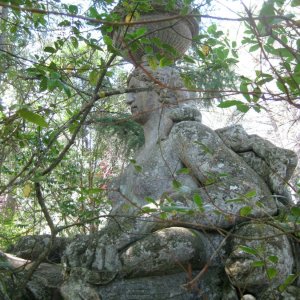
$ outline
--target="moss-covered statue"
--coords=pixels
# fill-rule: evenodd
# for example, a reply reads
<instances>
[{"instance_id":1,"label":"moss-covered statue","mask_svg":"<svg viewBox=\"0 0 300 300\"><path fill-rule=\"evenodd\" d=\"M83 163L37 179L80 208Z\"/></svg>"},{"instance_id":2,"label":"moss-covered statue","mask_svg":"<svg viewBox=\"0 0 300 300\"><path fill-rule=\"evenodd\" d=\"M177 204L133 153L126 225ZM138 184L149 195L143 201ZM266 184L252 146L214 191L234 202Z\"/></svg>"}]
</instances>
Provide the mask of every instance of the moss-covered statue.
<instances>
[{"instance_id":1,"label":"moss-covered statue","mask_svg":"<svg viewBox=\"0 0 300 300\"><path fill-rule=\"evenodd\" d=\"M294 270L295 264L293 248L285 234L279 229L271 225L273 217L290 204L289 194L284 187L298 160L293 152L279 148L257 136L250 136L240 127L229 127L216 132L201 123L201 115L189 102L190 95L184 91L180 76L174 68L159 68L154 71L144 65L135 69L128 81L128 88L149 88L149 90L130 94L126 100L131 110L133 118L143 126L146 141L135 157L135 162L128 166L111 186L110 196L113 206L107 226L97 234L77 239L67 247L64 258L66 280L61 289L64 299L202 299L238 299L245 294L252 294L258 299L273 299L277 294L277 289Z\"/></svg>"}]
</instances>

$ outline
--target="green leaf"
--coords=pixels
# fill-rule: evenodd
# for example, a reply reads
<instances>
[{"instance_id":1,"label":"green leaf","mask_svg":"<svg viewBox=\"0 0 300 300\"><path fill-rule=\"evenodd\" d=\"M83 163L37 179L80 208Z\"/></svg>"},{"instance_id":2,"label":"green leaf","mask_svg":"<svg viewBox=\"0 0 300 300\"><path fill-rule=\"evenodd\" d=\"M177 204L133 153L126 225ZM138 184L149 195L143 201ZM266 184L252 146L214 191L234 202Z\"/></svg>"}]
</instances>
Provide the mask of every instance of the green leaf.
<instances>
[{"instance_id":1,"label":"green leaf","mask_svg":"<svg viewBox=\"0 0 300 300\"><path fill-rule=\"evenodd\" d=\"M53 79L59 79L61 77L60 73L54 71L50 71L50 78Z\"/></svg>"},{"instance_id":2,"label":"green leaf","mask_svg":"<svg viewBox=\"0 0 300 300\"><path fill-rule=\"evenodd\" d=\"M253 91L253 102L257 102L260 98L262 94L261 90L259 86L258 86L254 88Z\"/></svg>"},{"instance_id":3,"label":"green leaf","mask_svg":"<svg viewBox=\"0 0 300 300\"><path fill-rule=\"evenodd\" d=\"M272 268L267 268L266 272L267 272L268 277L271 281L275 276L276 278L276 276L278 272L275 268L271 267Z\"/></svg>"},{"instance_id":4,"label":"green leaf","mask_svg":"<svg viewBox=\"0 0 300 300\"><path fill-rule=\"evenodd\" d=\"M154 204L157 208L158 206L158 205L154 199L150 197L146 197L143 199L149 203L150 203Z\"/></svg>"},{"instance_id":5,"label":"green leaf","mask_svg":"<svg viewBox=\"0 0 300 300\"><path fill-rule=\"evenodd\" d=\"M285 280L283 284L279 286L279 291L282 292L290 285L296 280L299 275L295 274L290 274Z\"/></svg>"},{"instance_id":6,"label":"green leaf","mask_svg":"<svg viewBox=\"0 0 300 300\"><path fill-rule=\"evenodd\" d=\"M67 85L63 84L63 87L64 91L68 97L71 97L71 91L69 87Z\"/></svg>"},{"instance_id":7,"label":"green leaf","mask_svg":"<svg viewBox=\"0 0 300 300\"><path fill-rule=\"evenodd\" d=\"M259 49L261 47L259 46L261 45L257 44L255 45L254 45L249 48L249 52L253 52Z\"/></svg>"},{"instance_id":8,"label":"green leaf","mask_svg":"<svg viewBox=\"0 0 300 300\"><path fill-rule=\"evenodd\" d=\"M168 215L166 212L162 212L161 214L160 212L160 218L164 220L167 219Z\"/></svg>"},{"instance_id":9,"label":"green leaf","mask_svg":"<svg viewBox=\"0 0 300 300\"><path fill-rule=\"evenodd\" d=\"M294 216L299 217L300 217L300 207L292 207L291 210L291 212Z\"/></svg>"},{"instance_id":10,"label":"green leaf","mask_svg":"<svg viewBox=\"0 0 300 300\"><path fill-rule=\"evenodd\" d=\"M237 110L238 110L243 113L247 113L249 111L250 107L244 104L239 104L241 105L237 105Z\"/></svg>"},{"instance_id":11,"label":"green leaf","mask_svg":"<svg viewBox=\"0 0 300 300\"><path fill-rule=\"evenodd\" d=\"M147 61L150 67L154 70L156 70L158 66L158 62L156 58L153 56L148 56L147 59Z\"/></svg>"},{"instance_id":12,"label":"green leaf","mask_svg":"<svg viewBox=\"0 0 300 300\"><path fill-rule=\"evenodd\" d=\"M71 22L67 20L65 20L61 22L57 25L63 27L67 27L71 25Z\"/></svg>"},{"instance_id":13,"label":"green leaf","mask_svg":"<svg viewBox=\"0 0 300 300\"><path fill-rule=\"evenodd\" d=\"M46 90L47 90L48 84L48 79L47 77L43 77L43 78L40 83L39 88L40 88L40 92L42 92Z\"/></svg>"},{"instance_id":14,"label":"green leaf","mask_svg":"<svg viewBox=\"0 0 300 300\"><path fill-rule=\"evenodd\" d=\"M242 198L235 198L233 199L225 200L225 203L244 203L246 200Z\"/></svg>"},{"instance_id":15,"label":"green leaf","mask_svg":"<svg viewBox=\"0 0 300 300\"><path fill-rule=\"evenodd\" d=\"M88 188L90 189L86 189L83 191L84 193L89 195L96 194L103 192L103 189L99 188Z\"/></svg>"},{"instance_id":16,"label":"green leaf","mask_svg":"<svg viewBox=\"0 0 300 300\"><path fill-rule=\"evenodd\" d=\"M27 121L35 124L42 127L48 127L48 124L43 117L38 114L32 112L26 109L21 109L17 112L20 117Z\"/></svg>"},{"instance_id":17,"label":"green leaf","mask_svg":"<svg viewBox=\"0 0 300 300\"><path fill-rule=\"evenodd\" d=\"M195 60L189 56L185 55L184 54L183 60L188 63L194 64L195 62Z\"/></svg>"},{"instance_id":18,"label":"green leaf","mask_svg":"<svg viewBox=\"0 0 300 300\"><path fill-rule=\"evenodd\" d=\"M79 42L78 44L78 39L76 37L72 36L71 37L71 42L74 47L74 48L78 48Z\"/></svg>"},{"instance_id":19,"label":"green leaf","mask_svg":"<svg viewBox=\"0 0 300 300\"><path fill-rule=\"evenodd\" d=\"M179 174L190 174L190 169L188 168L183 168L179 169L176 173Z\"/></svg>"},{"instance_id":20,"label":"green leaf","mask_svg":"<svg viewBox=\"0 0 300 300\"><path fill-rule=\"evenodd\" d=\"M275 1L268 1L264 2L261 10L259 16L262 17L269 16L273 16L275 15L274 2Z\"/></svg>"},{"instance_id":21,"label":"green leaf","mask_svg":"<svg viewBox=\"0 0 300 300\"><path fill-rule=\"evenodd\" d=\"M88 13L88 14L90 18L99 18L99 14L96 8L92 6L92 7L89 8Z\"/></svg>"},{"instance_id":22,"label":"green leaf","mask_svg":"<svg viewBox=\"0 0 300 300\"><path fill-rule=\"evenodd\" d=\"M142 213L148 213L157 212L157 209L156 208L152 208L145 206L147 207L143 207L142 209Z\"/></svg>"},{"instance_id":23,"label":"green leaf","mask_svg":"<svg viewBox=\"0 0 300 300\"><path fill-rule=\"evenodd\" d=\"M280 80L277 80L276 83L277 86L280 90L281 91L284 93L286 93L288 89L287 88L284 83Z\"/></svg>"},{"instance_id":24,"label":"green leaf","mask_svg":"<svg viewBox=\"0 0 300 300\"><path fill-rule=\"evenodd\" d=\"M112 46L113 44L112 40L108 35L104 35L103 38L104 43L108 46Z\"/></svg>"},{"instance_id":25,"label":"green leaf","mask_svg":"<svg viewBox=\"0 0 300 300\"><path fill-rule=\"evenodd\" d=\"M244 217L249 215L249 213L250 215L252 211L252 207L248 206L245 206L241 208L239 212L241 214L239 215Z\"/></svg>"},{"instance_id":26,"label":"green leaf","mask_svg":"<svg viewBox=\"0 0 300 300\"><path fill-rule=\"evenodd\" d=\"M248 102L252 102L251 101L248 88L248 83L243 81L240 86L240 90L244 97Z\"/></svg>"},{"instance_id":27,"label":"green leaf","mask_svg":"<svg viewBox=\"0 0 300 300\"><path fill-rule=\"evenodd\" d=\"M270 82L275 78L272 75L264 73L261 73L259 70L259 73L256 79L256 84L260 86L268 82ZM260 79L261 78L263 79Z\"/></svg>"},{"instance_id":28,"label":"green leaf","mask_svg":"<svg viewBox=\"0 0 300 300\"><path fill-rule=\"evenodd\" d=\"M193 195L193 200L194 202L198 207L201 212L205 211L204 210L203 205L203 201L201 197L198 193L197 193Z\"/></svg>"},{"instance_id":29,"label":"green leaf","mask_svg":"<svg viewBox=\"0 0 300 300\"><path fill-rule=\"evenodd\" d=\"M135 171L139 173L142 172L142 167L139 165L134 165Z\"/></svg>"},{"instance_id":30,"label":"green leaf","mask_svg":"<svg viewBox=\"0 0 300 300\"><path fill-rule=\"evenodd\" d=\"M255 256L259 255L258 254L257 250L253 248L248 246L240 245L239 247L243 252L254 255Z\"/></svg>"},{"instance_id":31,"label":"green leaf","mask_svg":"<svg viewBox=\"0 0 300 300\"><path fill-rule=\"evenodd\" d=\"M134 33L136 37L142 36L147 32L147 28L145 27L141 27L137 29Z\"/></svg>"},{"instance_id":32,"label":"green leaf","mask_svg":"<svg viewBox=\"0 0 300 300\"><path fill-rule=\"evenodd\" d=\"M252 262L251 266L252 264L252 267L264 267L265 266L265 262L263 261L256 261Z\"/></svg>"},{"instance_id":33,"label":"green leaf","mask_svg":"<svg viewBox=\"0 0 300 300\"><path fill-rule=\"evenodd\" d=\"M292 7L295 7L300 6L300 0L293 0L291 4Z\"/></svg>"},{"instance_id":34,"label":"green leaf","mask_svg":"<svg viewBox=\"0 0 300 300\"><path fill-rule=\"evenodd\" d=\"M218 107L222 108L226 108L239 105L241 104L245 104L243 102L235 100L227 100L229 101L224 101L219 104Z\"/></svg>"},{"instance_id":35,"label":"green leaf","mask_svg":"<svg viewBox=\"0 0 300 300\"><path fill-rule=\"evenodd\" d=\"M256 196L256 190L250 190L252 191L247 192L244 196L247 198L252 198Z\"/></svg>"},{"instance_id":36,"label":"green leaf","mask_svg":"<svg viewBox=\"0 0 300 300\"><path fill-rule=\"evenodd\" d=\"M60 84L59 84L57 79L51 79L49 78L47 82L47 87L49 91L52 91L56 88L60 86Z\"/></svg>"},{"instance_id":37,"label":"green leaf","mask_svg":"<svg viewBox=\"0 0 300 300\"><path fill-rule=\"evenodd\" d=\"M99 74L98 70L92 70L94 71L90 72L89 77L90 84L94 86L97 84L99 78Z\"/></svg>"},{"instance_id":38,"label":"green leaf","mask_svg":"<svg viewBox=\"0 0 300 300\"><path fill-rule=\"evenodd\" d=\"M56 53L57 51L58 50L52 47L49 46L44 48L44 52L52 53Z\"/></svg>"},{"instance_id":39,"label":"green leaf","mask_svg":"<svg viewBox=\"0 0 300 300\"><path fill-rule=\"evenodd\" d=\"M194 143L200 146L201 149L207 154L213 155L214 153L214 151L212 149L201 142L197 141L194 142Z\"/></svg>"},{"instance_id":40,"label":"green leaf","mask_svg":"<svg viewBox=\"0 0 300 300\"><path fill-rule=\"evenodd\" d=\"M69 5L68 9L71 14L77 14L79 10L78 7L79 6L73 5Z\"/></svg>"},{"instance_id":41,"label":"green leaf","mask_svg":"<svg viewBox=\"0 0 300 300\"><path fill-rule=\"evenodd\" d=\"M162 67L170 66L174 63L173 62L172 60L165 57L164 56L161 60L160 58L159 66Z\"/></svg>"},{"instance_id":42,"label":"green leaf","mask_svg":"<svg viewBox=\"0 0 300 300\"><path fill-rule=\"evenodd\" d=\"M273 255L272 255L268 257L269 261L270 261L275 264L277 264L279 260L279 258L277 256Z\"/></svg>"},{"instance_id":43,"label":"green leaf","mask_svg":"<svg viewBox=\"0 0 300 300\"><path fill-rule=\"evenodd\" d=\"M174 189L180 189L180 188L182 185L179 181L175 180L173 180L172 183Z\"/></svg>"}]
</instances>

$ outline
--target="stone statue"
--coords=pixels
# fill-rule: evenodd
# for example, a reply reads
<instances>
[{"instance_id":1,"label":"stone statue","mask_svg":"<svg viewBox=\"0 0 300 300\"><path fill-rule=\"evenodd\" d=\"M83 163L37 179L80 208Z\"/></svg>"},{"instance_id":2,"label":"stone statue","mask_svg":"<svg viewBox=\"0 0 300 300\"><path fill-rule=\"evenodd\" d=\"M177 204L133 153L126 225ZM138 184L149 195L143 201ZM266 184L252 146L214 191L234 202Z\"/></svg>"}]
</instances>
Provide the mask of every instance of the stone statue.
<instances>
[{"instance_id":1,"label":"stone statue","mask_svg":"<svg viewBox=\"0 0 300 300\"><path fill-rule=\"evenodd\" d=\"M201 113L189 103L189 93L185 92L178 72L172 67L159 68L154 71L145 65L134 70L128 81L128 88L149 88L149 90L130 94L126 101L130 107L133 119L144 127L145 143L137 154L134 162L112 183L110 196L113 206L107 226L97 234L79 238L68 246L63 259L66 272L66 280L61 289L64 299L193 299L237 299L249 291L259 299L267 299L264 293L269 289L274 290L294 270L293 250L286 236L279 229L263 223L278 213L278 209L289 202L288 193L283 187L297 161L294 153L283 150L256 136L248 136L241 127L223 129L216 132L201 123ZM276 257L276 272L271 281L264 269L270 270L272 261L261 263L260 268L253 269L253 262L262 261L262 257ZM199 280L182 288L183 284L191 280L201 269L203 273ZM252 255L242 250L257 248L264 239L263 249ZM272 163L275 153L280 153L279 162ZM273 173L280 169L280 181ZM258 174L266 175L264 181Z\"/></svg>"},{"instance_id":2,"label":"stone statue","mask_svg":"<svg viewBox=\"0 0 300 300\"><path fill-rule=\"evenodd\" d=\"M198 20L192 16L186 16L184 12L193 12L188 6L189 1L165 1L149 0L144 11L141 3L128 1L120 2L114 9L115 15L120 15L122 20L138 17L143 23L114 27L110 33L113 45L125 59L136 66L128 81L128 87L138 91L128 96L126 101L130 108L134 120L143 126L145 142L130 165L111 183L109 197L113 203L106 226L99 232L88 236L79 236L66 247L62 260L64 271L64 278L59 277L60 269L47 264L38 269L27 288L34 299L96 300L183 300L200 299L219 300L256 299L260 300L275 299L299 299L300 283L290 278L291 287L284 282L291 273L300 274L299 246L289 239L277 216L293 204L286 185L292 174L297 163L297 157L292 151L284 150L257 136L247 134L241 126L234 126L214 131L201 123L201 114L192 104L193 95L185 91L179 74L174 67L151 69L145 63L148 55L156 54L174 61L183 55L198 34ZM11 271L15 269L14 264L27 265L26 261L0 253L0 268ZM0 297L7 299L7 290L13 290L12 280L7 276L0 283ZM134 33L141 28L147 34L147 51ZM44 240L32 238L28 241L39 249Z\"/></svg>"}]
</instances>

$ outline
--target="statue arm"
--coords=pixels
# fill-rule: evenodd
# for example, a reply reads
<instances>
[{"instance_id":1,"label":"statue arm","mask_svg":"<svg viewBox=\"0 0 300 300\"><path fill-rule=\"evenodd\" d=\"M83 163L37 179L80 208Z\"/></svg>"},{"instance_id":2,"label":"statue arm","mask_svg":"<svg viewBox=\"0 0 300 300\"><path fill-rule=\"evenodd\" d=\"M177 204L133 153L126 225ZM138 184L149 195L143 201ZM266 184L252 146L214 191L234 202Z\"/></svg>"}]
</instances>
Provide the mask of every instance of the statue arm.
<instances>
[{"instance_id":1,"label":"statue arm","mask_svg":"<svg viewBox=\"0 0 300 300\"><path fill-rule=\"evenodd\" d=\"M287 184L293 173L297 164L297 155L291 150L281 148L276 146L269 141L257 135L250 135L239 125L235 125L233 126L227 127L216 130L217 133L226 145L228 147L240 155L253 170L263 177L264 181L266 182L273 193L278 196L280 201L287 205L292 203L291 195L287 188Z\"/></svg>"},{"instance_id":2,"label":"statue arm","mask_svg":"<svg viewBox=\"0 0 300 300\"><path fill-rule=\"evenodd\" d=\"M237 223L245 220L241 211L245 210L244 207L249 207L249 216L254 218L269 215L275 214L277 210L276 204L272 197L266 185L254 171L237 155L226 146L215 132L207 127L197 122L180 122L173 127L170 138L173 139L177 153L184 166L190 169L192 174L199 184L199 188L195 192L199 193L203 201L205 213L201 214L196 222L212 226L229 227ZM256 205L259 201L262 205L260 206Z\"/></svg>"}]
</instances>

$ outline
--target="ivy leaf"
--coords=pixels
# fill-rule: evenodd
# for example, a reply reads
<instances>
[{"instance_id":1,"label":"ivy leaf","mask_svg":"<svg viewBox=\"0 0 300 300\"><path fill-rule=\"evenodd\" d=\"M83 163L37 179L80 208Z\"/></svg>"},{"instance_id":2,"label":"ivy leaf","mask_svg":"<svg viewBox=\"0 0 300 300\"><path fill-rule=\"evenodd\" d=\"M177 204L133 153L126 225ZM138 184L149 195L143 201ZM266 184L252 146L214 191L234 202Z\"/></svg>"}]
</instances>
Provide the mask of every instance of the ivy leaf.
<instances>
[{"instance_id":1,"label":"ivy leaf","mask_svg":"<svg viewBox=\"0 0 300 300\"><path fill-rule=\"evenodd\" d=\"M21 109L17 112L20 117L27 121L35 124L42 127L48 127L48 124L43 117L38 114L37 114L26 109Z\"/></svg>"}]
</instances>

